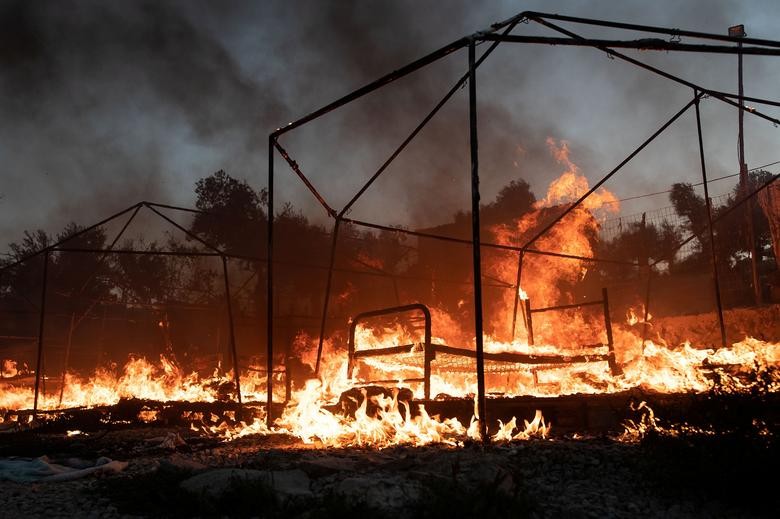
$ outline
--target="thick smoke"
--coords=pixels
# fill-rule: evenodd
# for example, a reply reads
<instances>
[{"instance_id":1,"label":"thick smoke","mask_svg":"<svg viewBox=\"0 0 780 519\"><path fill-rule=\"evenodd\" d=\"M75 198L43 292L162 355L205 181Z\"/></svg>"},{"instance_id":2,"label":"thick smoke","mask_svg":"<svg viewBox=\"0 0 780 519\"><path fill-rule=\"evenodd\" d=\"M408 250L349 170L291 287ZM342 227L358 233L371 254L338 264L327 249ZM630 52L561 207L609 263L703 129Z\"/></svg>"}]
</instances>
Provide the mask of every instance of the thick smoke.
<instances>
[{"instance_id":1,"label":"thick smoke","mask_svg":"<svg viewBox=\"0 0 780 519\"><path fill-rule=\"evenodd\" d=\"M264 78L249 78L222 44L171 4L152 2L110 4L102 2L31 3L25 1L0 4L0 110L4 116L0 132L5 158L3 165L4 193L14 201L6 201L3 236L9 236L30 224L55 230L64 217L87 223L143 199L185 201L191 197L193 180L210 173L225 158L249 171L256 148L271 123L281 117L280 100L269 92ZM23 208L37 208L35 215Z\"/></svg>"},{"instance_id":2,"label":"thick smoke","mask_svg":"<svg viewBox=\"0 0 780 519\"><path fill-rule=\"evenodd\" d=\"M484 28L525 8L545 10L544 2L496 3L486 7L463 2L290 2L230 3L196 2L0 1L0 152L3 157L0 241L16 240L22 229L41 227L56 233L68 219L87 224L144 198L191 205L193 182L221 168L259 188L265 183L268 132L462 35ZM511 179L544 177L552 165L543 149L546 136L570 139L587 172L604 170L605 153L599 144L591 148L564 109L588 106L590 92L583 92L580 79L607 60L598 54L590 62L575 54L560 59L530 47L513 55L502 50L480 70L480 147L486 199ZM335 207L342 205L465 70L465 53L460 53L285 138L284 143ZM384 214L392 206L394 214L382 223L430 224L468 206L467 92L462 89L412 146L356 211ZM706 30L729 23L735 4L706 1L706 9L664 10L638 3L615 11L595 3L575 2L560 12ZM621 84L643 92L638 98L616 93L608 83L591 87L602 97L615 98L620 121L628 111L663 115L669 104L666 90L623 68L617 72ZM296 188L280 185L280 194L301 205L311 202ZM542 99L544 76L555 88L549 99ZM411 188L418 200L403 195ZM296 182L285 170L284 181Z\"/></svg>"},{"instance_id":3,"label":"thick smoke","mask_svg":"<svg viewBox=\"0 0 780 519\"><path fill-rule=\"evenodd\" d=\"M19 1L0 3L0 42L2 137L6 202L3 235L12 239L26 226L42 226L53 231L61 220L72 219L86 223L142 199L188 203L193 181L220 167L259 186L264 175L266 135L271 129L413 58L431 47L430 25L433 13L411 12L407 6L392 4L377 6L359 2L241 5L223 12L213 3L136 2L132 3L77 2L35 3ZM388 114L382 109L387 97L376 96L340 120L314 130L332 136L332 149L350 140L350 130L356 128L383 153L438 97L441 85L423 81L393 93L403 116L394 116L399 130L386 136ZM320 134L307 138L293 152L322 148ZM445 119L444 129L463 125L463 109ZM380 159L376 151L363 148L358 153L368 165ZM330 171L314 166L313 179L324 180ZM424 177L433 182L440 173L426 170ZM456 166L447 160L437 168L450 171ZM464 12L463 4L449 6L450 13ZM455 78L449 65L437 73ZM439 130L433 141L444 142L447 137ZM427 169L419 154L415 160ZM510 126L504 134L518 133ZM37 207L33 214L23 208Z\"/></svg>"}]
</instances>

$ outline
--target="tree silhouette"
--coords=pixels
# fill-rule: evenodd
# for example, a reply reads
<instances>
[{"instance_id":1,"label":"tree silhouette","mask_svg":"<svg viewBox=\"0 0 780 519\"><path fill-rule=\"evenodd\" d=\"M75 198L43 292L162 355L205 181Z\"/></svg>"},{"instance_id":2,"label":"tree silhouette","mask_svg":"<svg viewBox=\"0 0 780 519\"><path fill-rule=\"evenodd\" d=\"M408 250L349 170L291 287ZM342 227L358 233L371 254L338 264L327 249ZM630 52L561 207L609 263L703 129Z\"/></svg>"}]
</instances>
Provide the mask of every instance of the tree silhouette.
<instances>
[{"instance_id":1,"label":"tree silhouette","mask_svg":"<svg viewBox=\"0 0 780 519\"><path fill-rule=\"evenodd\" d=\"M266 214L264 208L267 204L267 190L256 191L244 181L237 180L221 170L196 182L195 192L197 209L206 212L195 215L190 229L214 245L222 247L228 253L238 255L260 257L265 255L265 230Z\"/></svg>"},{"instance_id":2,"label":"tree silhouette","mask_svg":"<svg viewBox=\"0 0 780 519\"><path fill-rule=\"evenodd\" d=\"M536 200L535 196L532 192L528 183L524 179L513 180L500 190L494 201L481 207L481 221L486 225L492 225L506 223L510 222L519 218L523 215L531 211Z\"/></svg>"}]
</instances>

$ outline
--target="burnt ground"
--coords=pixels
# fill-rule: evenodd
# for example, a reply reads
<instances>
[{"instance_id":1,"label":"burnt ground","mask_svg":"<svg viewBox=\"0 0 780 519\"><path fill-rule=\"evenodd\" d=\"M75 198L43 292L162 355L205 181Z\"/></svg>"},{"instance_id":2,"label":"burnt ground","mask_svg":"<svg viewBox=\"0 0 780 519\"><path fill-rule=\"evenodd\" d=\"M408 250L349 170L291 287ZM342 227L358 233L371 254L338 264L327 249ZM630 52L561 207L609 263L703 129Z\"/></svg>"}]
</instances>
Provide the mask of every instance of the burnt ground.
<instances>
[{"instance_id":1,"label":"burnt ground","mask_svg":"<svg viewBox=\"0 0 780 519\"><path fill-rule=\"evenodd\" d=\"M124 472L57 483L0 483L0 517L393 517L772 517L780 507L776 473L780 460L775 432L762 427L713 433L677 431L676 436L652 432L635 442L621 442L607 436L585 438L559 437L486 446L470 442L462 446L395 447L382 450L360 448L324 449L300 444L295 438L283 435L246 437L228 443L207 437L183 427L136 427L99 431L70 438L61 433L10 432L0 436L0 456L49 456L53 461L75 457L93 460L100 456L130 462Z\"/></svg>"},{"instance_id":2,"label":"burnt ground","mask_svg":"<svg viewBox=\"0 0 780 519\"><path fill-rule=\"evenodd\" d=\"M758 390L748 394L732 394L719 391L697 395L632 394L530 401L524 398L491 402L491 408L529 417L528 410L539 406L553 423L552 438L488 445L465 441L458 447L444 446L336 449L303 444L294 437L280 434L246 437L226 442L181 419L185 415L209 416L225 403L158 403L158 421L141 426L135 419L140 410L154 407L152 402L126 400L114 406L69 411L30 430L7 429L0 434L0 459L47 456L51 461L72 464L74 458L92 462L101 457L127 462L125 470L65 482L31 483L0 482L0 517L369 517L373 518L438 517L776 517L780 506L777 471L780 466L780 394ZM632 412L640 398L653 408L657 426L631 436L631 441L621 441L618 419L651 425L646 407ZM441 402L442 411L449 406L469 408L473 403ZM80 429L86 433L69 437L67 430ZM183 413L182 406L196 408L198 413Z\"/></svg>"}]
</instances>

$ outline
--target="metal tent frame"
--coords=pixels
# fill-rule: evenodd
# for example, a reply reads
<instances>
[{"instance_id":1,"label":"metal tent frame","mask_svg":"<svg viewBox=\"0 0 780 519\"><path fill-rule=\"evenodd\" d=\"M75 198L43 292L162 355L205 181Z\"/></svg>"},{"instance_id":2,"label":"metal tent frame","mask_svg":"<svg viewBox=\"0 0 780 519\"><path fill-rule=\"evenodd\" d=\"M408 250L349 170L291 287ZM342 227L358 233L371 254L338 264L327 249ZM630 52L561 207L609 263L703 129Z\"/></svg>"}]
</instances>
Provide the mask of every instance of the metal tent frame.
<instances>
[{"instance_id":1,"label":"metal tent frame","mask_svg":"<svg viewBox=\"0 0 780 519\"><path fill-rule=\"evenodd\" d=\"M44 336L48 281L48 270L51 253L58 252L93 254L101 255L99 263L109 254L121 254L186 257L217 257L221 259L225 292L225 304L227 309L228 337L236 389L236 400L240 410L242 403L240 382L240 369L236 346L235 329L228 271L228 259L234 259L265 262L265 258L231 254L210 243L164 214L160 209L167 209L180 212L208 214L206 211L150 202L142 201L110 216L55 243L0 267L0 274L40 256L43 256L42 286L40 297L35 376L33 416L37 416L41 381L41 373L44 354ZM144 208L151 212L205 247L208 251L169 251L163 250L155 251L131 249L116 249L115 246L138 214ZM99 249L72 247L66 246L72 240L124 216L130 213L128 217L107 248ZM66 353L66 364L63 369L67 370L68 349ZM73 332L73 320L70 327Z\"/></svg>"},{"instance_id":2,"label":"metal tent frame","mask_svg":"<svg viewBox=\"0 0 780 519\"><path fill-rule=\"evenodd\" d=\"M707 96L777 125L780 120L744 105L745 101L768 106L780 106L780 101L763 99L709 89L623 54L615 48L663 51L770 56L780 56L780 42L771 40L729 36L677 29L624 23L526 11L484 30L459 39L338 99L271 133L268 139L268 222L267 243L268 257L267 280L267 348L268 370L273 369L273 304L274 158L277 151L334 222L325 297L322 311L316 368L319 372L340 224L345 223L371 228L468 244L472 246L475 317L474 330L476 341L477 408L480 434L484 441L488 441L483 348L483 320L480 255L482 247L493 247L518 252L518 263L515 292L521 281L524 254L540 254L594 262L616 261L602 258L580 257L532 248L533 244L621 169L684 114L694 107L696 115L702 178L707 202L708 221L707 225L712 253L714 286L723 347L727 345L723 317L713 236L713 221L707 187L707 177L699 107L701 99ZM477 125L477 69L501 43L514 43L590 47L646 70L692 90L692 99L584 194L527 242L519 247L485 243L480 238L480 221L479 159ZM467 72L460 77L453 86L379 167L343 208L338 211L329 205L279 140L285 134L462 49L467 49ZM469 110L472 240L458 240L443 236L422 233L346 218L347 212L436 114L465 83L468 83ZM624 40L590 39L559 26L554 21L669 36L669 41L659 38ZM516 35L510 34L519 24L532 22L564 36L550 37ZM776 175L765 185L751 193L745 194L729 212L739 207L780 176ZM267 390L269 411L272 403L272 380L269 376ZM650 285L651 276L648 272L645 312L649 307ZM489 42L487 49L477 58L476 45ZM695 233L678 246L682 247L700 233ZM697 43L682 43L681 38L694 39ZM268 425L273 424L270 410L267 414ZM718 42L722 44L698 43L700 40ZM517 294L515 304L515 322L517 311Z\"/></svg>"}]
</instances>

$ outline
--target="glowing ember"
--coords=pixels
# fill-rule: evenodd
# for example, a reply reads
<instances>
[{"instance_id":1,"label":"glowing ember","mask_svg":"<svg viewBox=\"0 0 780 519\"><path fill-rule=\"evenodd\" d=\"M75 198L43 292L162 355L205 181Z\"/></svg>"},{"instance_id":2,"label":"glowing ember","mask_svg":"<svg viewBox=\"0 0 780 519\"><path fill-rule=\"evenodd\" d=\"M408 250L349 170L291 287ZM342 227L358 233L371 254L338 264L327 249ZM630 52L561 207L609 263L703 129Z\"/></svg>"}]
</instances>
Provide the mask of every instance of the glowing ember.
<instances>
[{"instance_id":1,"label":"glowing ember","mask_svg":"<svg viewBox=\"0 0 780 519\"><path fill-rule=\"evenodd\" d=\"M519 287L518 290L518 295L519 299L524 301L527 300L528 300L528 295L526 291L521 287Z\"/></svg>"},{"instance_id":2,"label":"glowing ember","mask_svg":"<svg viewBox=\"0 0 780 519\"><path fill-rule=\"evenodd\" d=\"M21 373L17 368L17 362L13 360L9 359L2 359L2 363L0 363L0 378L11 378L16 376Z\"/></svg>"},{"instance_id":3,"label":"glowing ember","mask_svg":"<svg viewBox=\"0 0 780 519\"><path fill-rule=\"evenodd\" d=\"M143 422L153 422L157 420L158 414L158 410L146 409L142 409L138 415L138 419Z\"/></svg>"}]
</instances>

